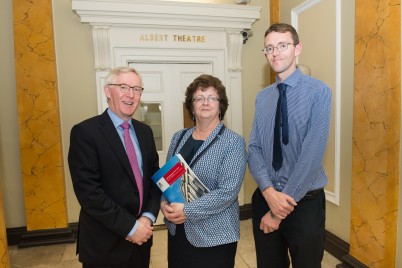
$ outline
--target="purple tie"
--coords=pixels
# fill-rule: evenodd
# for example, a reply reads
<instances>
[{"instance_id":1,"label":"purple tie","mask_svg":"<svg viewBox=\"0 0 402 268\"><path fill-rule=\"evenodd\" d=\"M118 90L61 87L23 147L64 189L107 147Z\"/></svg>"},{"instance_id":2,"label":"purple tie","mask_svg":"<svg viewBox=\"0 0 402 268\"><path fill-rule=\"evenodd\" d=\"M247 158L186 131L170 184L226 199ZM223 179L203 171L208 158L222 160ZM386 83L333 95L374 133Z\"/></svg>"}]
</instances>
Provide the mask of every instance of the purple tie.
<instances>
[{"instance_id":1,"label":"purple tie","mask_svg":"<svg viewBox=\"0 0 402 268\"><path fill-rule=\"evenodd\" d=\"M133 171L138 189L139 190L140 202L139 212L141 211L143 199L143 186L142 177L138 163L136 154L134 146L130 137L129 131L130 125L128 122L125 122L120 125L124 130L124 140L127 154Z\"/></svg>"}]
</instances>

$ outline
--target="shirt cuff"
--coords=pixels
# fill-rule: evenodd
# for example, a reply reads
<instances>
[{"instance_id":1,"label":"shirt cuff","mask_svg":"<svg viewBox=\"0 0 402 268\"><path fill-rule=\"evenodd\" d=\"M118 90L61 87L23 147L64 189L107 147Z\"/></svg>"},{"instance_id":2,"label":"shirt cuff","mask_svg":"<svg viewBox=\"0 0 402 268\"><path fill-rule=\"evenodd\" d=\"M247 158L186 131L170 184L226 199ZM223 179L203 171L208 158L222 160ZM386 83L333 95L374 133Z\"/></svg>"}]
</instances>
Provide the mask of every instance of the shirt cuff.
<instances>
[{"instance_id":1,"label":"shirt cuff","mask_svg":"<svg viewBox=\"0 0 402 268\"><path fill-rule=\"evenodd\" d=\"M148 212L144 212L141 216L143 216L149 218L151 220L152 224L155 223L156 219L156 218L152 213ZM128 237L133 235L137 229L139 224L138 219L135 224L131 230L128 235Z\"/></svg>"},{"instance_id":2,"label":"shirt cuff","mask_svg":"<svg viewBox=\"0 0 402 268\"><path fill-rule=\"evenodd\" d=\"M269 182L264 182L266 183L261 183L259 186L260 191L262 192L269 187L273 187L275 189L274 185L273 184Z\"/></svg>"},{"instance_id":3,"label":"shirt cuff","mask_svg":"<svg viewBox=\"0 0 402 268\"><path fill-rule=\"evenodd\" d=\"M129 231L128 237L130 237L134 234L137 229L139 224L138 219L130 232Z\"/></svg>"},{"instance_id":4,"label":"shirt cuff","mask_svg":"<svg viewBox=\"0 0 402 268\"><path fill-rule=\"evenodd\" d=\"M154 222L155 224L156 218L152 213L148 212L143 212L141 216L144 216L150 219L153 224Z\"/></svg>"}]
</instances>

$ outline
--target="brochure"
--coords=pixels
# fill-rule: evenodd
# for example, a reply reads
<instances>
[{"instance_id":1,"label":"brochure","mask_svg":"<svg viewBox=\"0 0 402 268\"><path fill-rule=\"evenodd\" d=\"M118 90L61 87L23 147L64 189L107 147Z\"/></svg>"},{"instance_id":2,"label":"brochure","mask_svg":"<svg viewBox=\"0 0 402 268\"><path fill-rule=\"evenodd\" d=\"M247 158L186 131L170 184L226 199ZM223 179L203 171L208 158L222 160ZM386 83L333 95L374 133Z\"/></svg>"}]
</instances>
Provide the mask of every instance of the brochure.
<instances>
[{"instance_id":1,"label":"brochure","mask_svg":"<svg viewBox=\"0 0 402 268\"><path fill-rule=\"evenodd\" d=\"M169 203L186 203L194 200L209 192L209 190L199 179L180 154L176 154L162 167L151 177L155 184L158 186Z\"/></svg>"}]
</instances>

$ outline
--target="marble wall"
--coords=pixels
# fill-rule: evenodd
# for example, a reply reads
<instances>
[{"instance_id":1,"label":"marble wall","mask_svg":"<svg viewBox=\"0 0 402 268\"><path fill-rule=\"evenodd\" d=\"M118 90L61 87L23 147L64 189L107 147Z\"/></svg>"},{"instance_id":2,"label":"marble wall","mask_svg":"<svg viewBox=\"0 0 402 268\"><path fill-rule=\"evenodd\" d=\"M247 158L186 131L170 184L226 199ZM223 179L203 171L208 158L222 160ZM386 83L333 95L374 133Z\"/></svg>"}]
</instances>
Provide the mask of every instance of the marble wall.
<instances>
[{"instance_id":1,"label":"marble wall","mask_svg":"<svg viewBox=\"0 0 402 268\"><path fill-rule=\"evenodd\" d=\"M18 114L19 137L22 171L27 231L57 228L63 228L67 226L67 219L66 198L63 171L58 98L52 15L52 0L32 1L14 0L13 4L14 26L14 40L16 75L16 87Z\"/></svg>"},{"instance_id":2,"label":"marble wall","mask_svg":"<svg viewBox=\"0 0 402 268\"><path fill-rule=\"evenodd\" d=\"M5 222L4 213L3 202L3 198L1 188L0 191L0 267L4 267L5 268L10 267L10 262L8 250L7 236Z\"/></svg>"},{"instance_id":3,"label":"marble wall","mask_svg":"<svg viewBox=\"0 0 402 268\"><path fill-rule=\"evenodd\" d=\"M400 37L401 24L400 17L400 0L356 0L355 51L355 70L353 140L353 160L351 222L350 255L362 262L369 267L395 267L396 242L398 209L398 196L400 165L400 116L401 112L400 91L400 78L401 74L400 63Z\"/></svg>"}]
</instances>

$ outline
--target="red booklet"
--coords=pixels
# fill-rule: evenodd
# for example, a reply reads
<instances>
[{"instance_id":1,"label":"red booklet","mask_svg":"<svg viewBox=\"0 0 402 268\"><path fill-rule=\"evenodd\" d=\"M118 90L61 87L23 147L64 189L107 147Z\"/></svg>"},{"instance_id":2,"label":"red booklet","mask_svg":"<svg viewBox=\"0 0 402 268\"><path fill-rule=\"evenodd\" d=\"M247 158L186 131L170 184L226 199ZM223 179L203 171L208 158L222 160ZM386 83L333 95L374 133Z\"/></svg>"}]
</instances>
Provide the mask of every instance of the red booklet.
<instances>
[{"instance_id":1,"label":"red booklet","mask_svg":"<svg viewBox=\"0 0 402 268\"><path fill-rule=\"evenodd\" d=\"M152 179L162 192L166 199L171 203L183 203L190 202L209 192L209 190L199 179L180 154L176 154L162 167L151 177Z\"/></svg>"}]
</instances>

